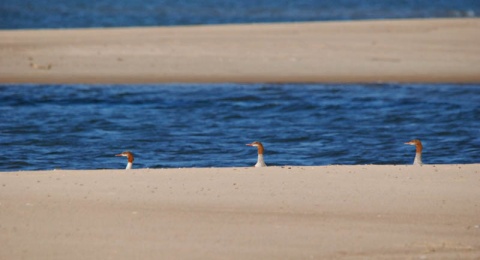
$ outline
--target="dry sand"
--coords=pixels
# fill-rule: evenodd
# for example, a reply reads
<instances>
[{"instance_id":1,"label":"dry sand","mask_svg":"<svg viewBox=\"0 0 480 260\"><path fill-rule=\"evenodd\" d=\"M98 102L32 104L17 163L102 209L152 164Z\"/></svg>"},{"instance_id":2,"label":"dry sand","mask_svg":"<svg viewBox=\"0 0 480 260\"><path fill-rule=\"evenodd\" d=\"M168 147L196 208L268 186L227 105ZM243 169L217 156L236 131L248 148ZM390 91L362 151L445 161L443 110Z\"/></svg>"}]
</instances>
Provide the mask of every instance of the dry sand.
<instances>
[{"instance_id":1,"label":"dry sand","mask_svg":"<svg viewBox=\"0 0 480 260\"><path fill-rule=\"evenodd\" d=\"M0 259L392 259L480 259L480 164L466 165L384 166L330 166L306 167L157 169L73 171L0 172ZM480 19L432 19L414 20L238 25L144 28L0 31L0 83L135 83L182 82L480 82Z\"/></svg>"},{"instance_id":2,"label":"dry sand","mask_svg":"<svg viewBox=\"0 0 480 260\"><path fill-rule=\"evenodd\" d=\"M0 259L480 259L480 164L464 165L380 166L373 165L300 167L152 169L124 170L7 172L0 173Z\"/></svg>"},{"instance_id":3,"label":"dry sand","mask_svg":"<svg viewBox=\"0 0 480 260\"><path fill-rule=\"evenodd\" d=\"M0 30L0 83L146 83L169 82L453 82L457 83L480 82L480 18L465 19L446 19L292 23L174 27L56 30Z\"/></svg>"}]
</instances>

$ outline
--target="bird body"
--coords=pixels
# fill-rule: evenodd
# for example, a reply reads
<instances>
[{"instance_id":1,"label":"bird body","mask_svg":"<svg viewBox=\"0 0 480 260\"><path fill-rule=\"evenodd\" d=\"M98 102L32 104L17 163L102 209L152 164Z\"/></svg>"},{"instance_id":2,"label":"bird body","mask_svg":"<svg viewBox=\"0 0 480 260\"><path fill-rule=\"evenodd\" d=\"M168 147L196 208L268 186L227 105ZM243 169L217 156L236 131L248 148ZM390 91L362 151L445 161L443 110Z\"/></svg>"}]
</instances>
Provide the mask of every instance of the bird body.
<instances>
[{"instance_id":1,"label":"bird body","mask_svg":"<svg viewBox=\"0 0 480 260\"><path fill-rule=\"evenodd\" d=\"M414 160L413 165L421 165L423 164L422 159L422 151L423 147L421 141L417 139L415 139L405 143L406 144L411 145L415 145L416 147L416 154Z\"/></svg>"},{"instance_id":2,"label":"bird body","mask_svg":"<svg viewBox=\"0 0 480 260\"><path fill-rule=\"evenodd\" d=\"M128 162L126 167L127 171L128 169L132 169L134 158L134 156L132 152L128 151L125 151L120 154L116 154L116 156L128 157L127 158Z\"/></svg>"},{"instance_id":3,"label":"bird body","mask_svg":"<svg viewBox=\"0 0 480 260\"><path fill-rule=\"evenodd\" d=\"M258 156L257 163L253 166L256 167L267 167L264 160L264 148L261 142L256 141L249 144L245 144L248 146L257 147L258 149Z\"/></svg>"}]
</instances>

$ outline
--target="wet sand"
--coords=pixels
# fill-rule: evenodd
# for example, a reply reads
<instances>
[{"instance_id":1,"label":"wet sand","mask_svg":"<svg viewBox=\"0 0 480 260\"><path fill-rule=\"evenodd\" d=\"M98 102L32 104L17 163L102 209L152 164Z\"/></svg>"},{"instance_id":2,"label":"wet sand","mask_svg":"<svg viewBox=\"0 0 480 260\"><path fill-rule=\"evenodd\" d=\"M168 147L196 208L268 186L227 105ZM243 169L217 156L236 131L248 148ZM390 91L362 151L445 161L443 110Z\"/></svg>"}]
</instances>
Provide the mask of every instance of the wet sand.
<instances>
[{"instance_id":1,"label":"wet sand","mask_svg":"<svg viewBox=\"0 0 480 260\"><path fill-rule=\"evenodd\" d=\"M465 83L480 82L480 18L461 19L388 20L374 21L291 23L234 25L97 29L55 30L0 30L0 83L150 83L173 82L356 82L364 83L379 82L440 82Z\"/></svg>"},{"instance_id":2,"label":"wet sand","mask_svg":"<svg viewBox=\"0 0 480 260\"><path fill-rule=\"evenodd\" d=\"M476 259L480 258L480 164L467 165L381 166L370 165L301 167L150 169L124 170L0 172L0 259Z\"/></svg>"}]
</instances>

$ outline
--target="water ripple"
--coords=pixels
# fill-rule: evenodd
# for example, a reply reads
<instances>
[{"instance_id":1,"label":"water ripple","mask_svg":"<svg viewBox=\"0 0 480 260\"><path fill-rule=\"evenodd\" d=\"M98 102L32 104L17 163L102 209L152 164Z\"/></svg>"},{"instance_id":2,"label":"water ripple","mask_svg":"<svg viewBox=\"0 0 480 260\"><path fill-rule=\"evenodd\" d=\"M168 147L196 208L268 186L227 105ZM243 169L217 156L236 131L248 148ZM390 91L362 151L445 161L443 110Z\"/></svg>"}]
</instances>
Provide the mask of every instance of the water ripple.
<instances>
[{"instance_id":1,"label":"water ripple","mask_svg":"<svg viewBox=\"0 0 480 260\"><path fill-rule=\"evenodd\" d=\"M256 150L244 145L255 140L263 141L266 149L266 162L270 165L386 164L411 164L415 149L402 143L417 137L424 142L424 163L479 163L480 145L480 88L476 85L383 85L250 84L166 84L160 85L0 85L0 144L4 152L0 161L0 170L78 169L124 168L126 161L113 155L124 150L132 150L136 156L134 167L144 168L250 166L256 162Z\"/></svg>"}]
</instances>

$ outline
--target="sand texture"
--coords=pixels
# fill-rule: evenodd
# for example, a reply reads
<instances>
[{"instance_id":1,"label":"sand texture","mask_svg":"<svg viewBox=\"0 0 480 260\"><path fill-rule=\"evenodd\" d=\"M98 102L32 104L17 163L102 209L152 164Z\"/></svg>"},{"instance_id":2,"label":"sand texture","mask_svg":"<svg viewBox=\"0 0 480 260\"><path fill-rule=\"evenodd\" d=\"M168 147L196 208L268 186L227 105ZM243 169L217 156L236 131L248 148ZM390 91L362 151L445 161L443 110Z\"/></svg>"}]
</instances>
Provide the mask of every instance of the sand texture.
<instances>
[{"instance_id":1,"label":"sand texture","mask_svg":"<svg viewBox=\"0 0 480 260\"><path fill-rule=\"evenodd\" d=\"M480 82L480 18L458 19L394 20L372 21L293 23L173 27L54 30L0 30L0 83L148 83L171 82L376 82L446 82L463 83Z\"/></svg>"},{"instance_id":2,"label":"sand texture","mask_svg":"<svg viewBox=\"0 0 480 260\"><path fill-rule=\"evenodd\" d=\"M382 166L369 165L343 166L245 168L205 168L72 171L0 172L0 259L480 259L480 164L464 165Z\"/></svg>"},{"instance_id":3,"label":"sand texture","mask_svg":"<svg viewBox=\"0 0 480 260\"><path fill-rule=\"evenodd\" d=\"M480 164L460 165L390 166L339 166L244 168L212 168L70 171L0 172L0 259L480 259ZM172 27L58 30L0 30L0 83L147 83L170 82L453 82L457 83L480 82L480 19L432 19L428 20L410 20Z\"/></svg>"}]
</instances>

